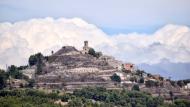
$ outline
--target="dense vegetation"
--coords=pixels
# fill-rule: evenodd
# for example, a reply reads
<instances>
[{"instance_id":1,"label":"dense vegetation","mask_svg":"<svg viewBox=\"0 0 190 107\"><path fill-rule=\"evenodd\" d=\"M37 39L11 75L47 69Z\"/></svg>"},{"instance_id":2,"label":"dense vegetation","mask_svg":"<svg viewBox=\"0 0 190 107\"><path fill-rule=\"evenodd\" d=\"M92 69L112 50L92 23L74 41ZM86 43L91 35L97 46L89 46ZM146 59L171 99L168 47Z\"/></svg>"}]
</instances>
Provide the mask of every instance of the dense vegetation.
<instances>
[{"instance_id":1,"label":"dense vegetation","mask_svg":"<svg viewBox=\"0 0 190 107\"><path fill-rule=\"evenodd\" d=\"M23 66L17 67L13 65L11 65L11 67L10 65L5 73L5 71L0 69L0 89L7 88L5 87L13 88L11 87L10 86L10 81L12 81L11 83L15 80L13 79L17 79L21 80L26 81L26 84L24 84L20 83L20 87L27 87L32 88L34 85L35 81L31 79L30 80L27 76L23 75L21 71L19 71L23 69L27 66Z\"/></svg>"},{"instance_id":2,"label":"dense vegetation","mask_svg":"<svg viewBox=\"0 0 190 107\"><path fill-rule=\"evenodd\" d=\"M170 80L171 85L175 86L179 86L182 87L188 84L189 82L190 84L190 79L187 79L183 80L178 80L176 81Z\"/></svg>"},{"instance_id":3,"label":"dense vegetation","mask_svg":"<svg viewBox=\"0 0 190 107\"><path fill-rule=\"evenodd\" d=\"M78 90L74 91L73 95L84 98L91 99L92 99L99 102L103 102L109 104L111 105L109 106L119 106L130 107L134 107L138 106L144 107L148 106L149 107L156 107L163 104L164 99L160 97L153 97L150 95L146 93L144 93L137 91L133 91L121 90L123 91L115 90L107 90L104 88L92 88L88 87L81 90Z\"/></svg>"},{"instance_id":4,"label":"dense vegetation","mask_svg":"<svg viewBox=\"0 0 190 107\"><path fill-rule=\"evenodd\" d=\"M135 84L132 88L132 90L139 91L140 91L139 85Z\"/></svg>"},{"instance_id":5,"label":"dense vegetation","mask_svg":"<svg viewBox=\"0 0 190 107\"><path fill-rule=\"evenodd\" d=\"M100 52L96 52L93 48L90 48L88 54L89 54L97 58L99 58L102 54Z\"/></svg>"},{"instance_id":6,"label":"dense vegetation","mask_svg":"<svg viewBox=\"0 0 190 107\"><path fill-rule=\"evenodd\" d=\"M41 53L36 53L38 54L31 55L29 58L29 65L31 66L36 65L37 69L36 75L37 74L41 74L42 73L43 61L45 58Z\"/></svg>"},{"instance_id":7,"label":"dense vegetation","mask_svg":"<svg viewBox=\"0 0 190 107\"><path fill-rule=\"evenodd\" d=\"M5 73L5 71L0 69L0 89L2 89L6 87L7 73Z\"/></svg>"},{"instance_id":8,"label":"dense vegetation","mask_svg":"<svg viewBox=\"0 0 190 107\"><path fill-rule=\"evenodd\" d=\"M5 88L7 84L7 80L12 78L15 79L22 79L29 80L28 77L22 74L19 69L20 69L20 68L13 65L11 65L10 67L9 65L7 72L3 71L5 70L0 70L0 89L1 89Z\"/></svg>"},{"instance_id":9,"label":"dense vegetation","mask_svg":"<svg viewBox=\"0 0 190 107\"><path fill-rule=\"evenodd\" d=\"M168 103L164 103L164 99L161 97L152 97L150 94L138 91L119 90L106 90L105 88L99 87L87 87L80 90L76 90L72 93L74 94L64 94L62 98L62 101L70 101L68 106L73 107L80 107L84 106L85 107L116 107L114 106L121 107L190 107L190 101L186 100L183 100L179 99L175 100L173 104ZM138 86L136 86L135 85L134 90L138 90Z\"/></svg>"},{"instance_id":10,"label":"dense vegetation","mask_svg":"<svg viewBox=\"0 0 190 107\"><path fill-rule=\"evenodd\" d=\"M10 90L12 91L8 90L1 90L0 93L0 106L3 107L60 107L60 105L55 105L53 101L57 99L58 99L58 95L54 93L48 94L46 94L43 92L32 90Z\"/></svg>"},{"instance_id":11,"label":"dense vegetation","mask_svg":"<svg viewBox=\"0 0 190 107\"><path fill-rule=\"evenodd\" d=\"M24 78L24 74L23 76L22 74L16 66L12 65L9 67L8 66L8 70L7 75L13 77L11 78L20 79Z\"/></svg>"},{"instance_id":12,"label":"dense vegetation","mask_svg":"<svg viewBox=\"0 0 190 107\"><path fill-rule=\"evenodd\" d=\"M113 106L122 107L189 107L190 105L190 101L186 100L182 100L178 99L174 101L174 104L168 104L164 103L164 99L161 97L153 97L149 94L138 91L118 90L107 90L104 88L100 87L94 88L96 87L87 87L80 90L76 90L71 94L66 94L60 95L56 92L51 93L47 93L40 91L32 89L9 90L0 90L0 106L3 107L61 107L61 105L59 104L55 104L54 102L60 99L64 102L68 102L68 104L64 106L66 107L115 107Z\"/></svg>"}]
</instances>

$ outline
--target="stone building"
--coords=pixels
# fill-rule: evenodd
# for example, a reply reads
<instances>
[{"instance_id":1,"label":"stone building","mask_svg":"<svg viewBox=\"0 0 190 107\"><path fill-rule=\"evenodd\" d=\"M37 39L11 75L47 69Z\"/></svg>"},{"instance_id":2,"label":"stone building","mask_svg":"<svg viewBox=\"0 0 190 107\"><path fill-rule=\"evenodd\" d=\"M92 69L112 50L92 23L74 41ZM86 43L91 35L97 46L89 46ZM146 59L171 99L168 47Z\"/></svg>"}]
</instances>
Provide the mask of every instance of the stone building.
<instances>
[{"instance_id":1,"label":"stone building","mask_svg":"<svg viewBox=\"0 0 190 107\"><path fill-rule=\"evenodd\" d=\"M84 54L88 54L90 47L88 45L88 41L84 41L84 44L82 52Z\"/></svg>"},{"instance_id":2,"label":"stone building","mask_svg":"<svg viewBox=\"0 0 190 107\"><path fill-rule=\"evenodd\" d=\"M130 63L126 63L122 65L124 70L131 72L134 72L135 68L134 66L136 66L134 64Z\"/></svg>"},{"instance_id":3,"label":"stone building","mask_svg":"<svg viewBox=\"0 0 190 107\"><path fill-rule=\"evenodd\" d=\"M190 83L186 83L188 84L183 87L186 89L190 89Z\"/></svg>"}]
</instances>

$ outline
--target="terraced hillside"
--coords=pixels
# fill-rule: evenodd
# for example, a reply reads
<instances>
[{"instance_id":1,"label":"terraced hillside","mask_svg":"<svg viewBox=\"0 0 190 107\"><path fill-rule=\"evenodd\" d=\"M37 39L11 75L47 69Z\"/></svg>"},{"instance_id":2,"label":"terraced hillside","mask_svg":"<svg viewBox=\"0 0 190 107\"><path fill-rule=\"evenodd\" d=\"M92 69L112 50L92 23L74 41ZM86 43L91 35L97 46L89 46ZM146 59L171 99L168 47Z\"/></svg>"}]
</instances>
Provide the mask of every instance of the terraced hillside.
<instances>
[{"instance_id":1,"label":"terraced hillside","mask_svg":"<svg viewBox=\"0 0 190 107\"><path fill-rule=\"evenodd\" d=\"M82 52L71 46L64 46L59 50L55 53L48 57L48 60L44 61L43 71L43 75L37 75L36 78L37 83L38 87L50 88L69 89L74 89L81 88L84 86L89 86L93 85L98 86L103 86L108 87L110 88L115 87L113 82L111 81L110 76L114 74L114 73L118 71L118 66L121 66L121 62L114 59L114 58L107 56L102 55L98 58L93 56L89 54L83 54Z\"/></svg>"}]
</instances>

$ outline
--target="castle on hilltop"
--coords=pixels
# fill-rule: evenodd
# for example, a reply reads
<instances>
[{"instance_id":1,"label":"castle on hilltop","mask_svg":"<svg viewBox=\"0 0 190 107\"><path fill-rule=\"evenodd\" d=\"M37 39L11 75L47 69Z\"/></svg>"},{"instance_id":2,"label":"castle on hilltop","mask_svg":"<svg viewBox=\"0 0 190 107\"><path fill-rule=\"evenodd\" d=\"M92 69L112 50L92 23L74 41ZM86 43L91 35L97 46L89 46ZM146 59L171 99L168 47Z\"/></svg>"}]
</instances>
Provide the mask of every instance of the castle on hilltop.
<instances>
[{"instance_id":1,"label":"castle on hilltop","mask_svg":"<svg viewBox=\"0 0 190 107\"><path fill-rule=\"evenodd\" d=\"M78 50L73 46L64 46L56 52L49 56L48 56L47 60L43 60L42 72L40 75L36 75L35 77L30 76L31 78L35 78L36 84L36 86L44 88L50 87L48 88L61 88L59 89L65 88L68 90L70 90L84 86L88 86L90 82L92 85L109 87L114 88L114 83L110 82L110 76L111 76L115 73L116 73L122 78L125 76L120 75L122 73L122 66L123 62L115 59L114 57L103 54L100 52L96 52L95 49L93 54L92 54L88 51L94 48L89 47L88 41L84 41L84 45L82 49L83 50ZM124 66L126 70L131 71L133 66L132 65L130 66ZM34 76L36 69L37 71L36 67L31 69L26 69L32 71ZM26 71L24 74L30 75L32 74L26 74L29 73L25 70ZM64 83L68 84L65 86L61 85ZM74 86L73 83L77 83L78 85L74 84ZM120 74L116 72L121 72Z\"/></svg>"},{"instance_id":2,"label":"castle on hilltop","mask_svg":"<svg viewBox=\"0 0 190 107\"><path fill-rule=\"evenodd\" d=\"M84 44L82 52L84 54L88 54L90 47L88 45L88 41L84 41Z\"/></svg>"}]
</instances>

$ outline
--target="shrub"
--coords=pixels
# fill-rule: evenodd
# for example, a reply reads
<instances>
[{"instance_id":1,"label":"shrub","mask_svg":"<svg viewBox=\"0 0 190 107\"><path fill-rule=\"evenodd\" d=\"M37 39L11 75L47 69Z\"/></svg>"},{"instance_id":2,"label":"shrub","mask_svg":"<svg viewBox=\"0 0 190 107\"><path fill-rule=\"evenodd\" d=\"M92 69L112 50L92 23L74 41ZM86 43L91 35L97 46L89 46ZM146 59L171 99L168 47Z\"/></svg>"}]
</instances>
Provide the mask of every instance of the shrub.
<instances>
[{"instance_id":1,"label":"shrub","mask_svg":"<svg viewBox=\"0 0 190 107\"><path fill-rule=\"evenodd\" d=\"M5 73L2 69L0 72L0 89L4 89L2 88L6 87L6 83L7 77L6 71Z\"/></svg>"},{"instance_id":2,"label":"shrub","mask_svg":"<svg viewBox=\"0 0 190 107\"><path fill-rule=\"evenodd\" d=\"M117 82L121 82L121 80L120 76L116 75L118 74L114 74L111 76L111 80Z\"/></svg>"},{"instance_id":3,"label":"shrub","mask_svg":"<svg viewBox=\"0 0 190 107\"><path fill-rule=\"evenodd\" d=\"M76 98L74 99L68 103L68 107L82 107L83 103L82 105L82 100L80 98Z\"/></svg>"},{"instance_id":4,"label":"shrub","mask_svg":"<svg viewBox=\"0 0 190 107\"><path fill-rule=\"evenodd\" d=\"M150 80L149 80L145 82L146 87L151 87L158 86L160 84L158 82Z\"/></svg>"},{"instance_id":5,"label":"shrub","mask_svg":"<svg viewBox=\"0 0 190 107\"><path fill-rule=\"evenodd\" d=\"M97 52L92 48L90 48L88 52L88 54L89 54L97 58L98 58L102 55L101 52Z\"/></svg>"},{"instance_id":6,"label":"shrub","mask_svg":"<svg viewBox=\"0 0 190 107\"><path fill-rule=\"evenodd\" d=\"M38 53L30 56L28 61L30 66L36 65L39 59L43 59L43 55L40 53Z\"/></svg>"},{"instance_id":7,"label":"shrub","mask_svg":"<svg viewBox=\"0 0 190 107\"><path fill-rule=\"evenodd\" d=\"M139 83L144 83L144 78L142 76L139 81Z\"/></svg>"},{"instance_id":8,"label":"shrub","mask_svg":"<svg viewBox=\"0 0 190 107\"><path fill-rule=\"evenodd\" d=\"M68 101L70 97L68 94L64 94L61 98L62 101L64 102L68 102Z\"/></svg>"},{"instance_id":9,"label":"shrub","mask_svg":"<svg viewBox=\"0 0 190 107\"><path fill-rule=\"evenodd\" d=\"M177 107L190 107L190 101L188 100L182 99L178 99L173 102L175 103Z\"/></svg>"},{"instance_id":10,"label":"shrub","mask_svg":"<svg viewBox=\"0 0 190 107\"><path fill-rule=\"evenodd\" d=\"M7 74L13 78L18 79L22 79L23 75L18 69L15 65L12 65L8 67L8 71Z\"/></svg>"},{"instance_id":11,"label":"shrub","mask_svg":"<svg viewBox=\"0 0 190 107\"><path fill-rule=\"evenodd\" d=\"M139 85L137 85L135 84L132 88L132 90L139 91L140 91Z\"/></svg>"}]
</instances>

